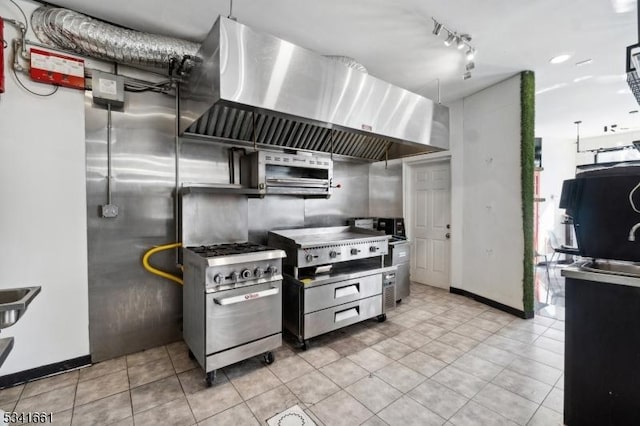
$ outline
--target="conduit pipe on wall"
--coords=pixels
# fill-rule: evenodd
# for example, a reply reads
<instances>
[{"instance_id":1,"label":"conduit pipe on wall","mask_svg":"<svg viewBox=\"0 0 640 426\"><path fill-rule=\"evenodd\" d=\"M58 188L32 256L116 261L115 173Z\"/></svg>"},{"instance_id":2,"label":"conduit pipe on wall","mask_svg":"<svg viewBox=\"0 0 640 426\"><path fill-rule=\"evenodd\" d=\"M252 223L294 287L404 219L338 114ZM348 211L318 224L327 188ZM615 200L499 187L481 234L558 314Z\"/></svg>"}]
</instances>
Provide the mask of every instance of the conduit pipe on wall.
<instances>
[{"instance_id":1,"label":"conduit pipe on wall","mask_svg":"<svg viewBox=\"0 0 640 426\"><path fill-rule=\"evenodd\" d=\"M31 16L31 22L33 30L39 40L46 44L98 58L122 63L161 68L168 68L173 60L180 60L186 55L194 56L199 48L199 44L179 39L126 29L94 19L82 14L66 9L43 6L36 9Z\"/></svg>"}]
</instances>

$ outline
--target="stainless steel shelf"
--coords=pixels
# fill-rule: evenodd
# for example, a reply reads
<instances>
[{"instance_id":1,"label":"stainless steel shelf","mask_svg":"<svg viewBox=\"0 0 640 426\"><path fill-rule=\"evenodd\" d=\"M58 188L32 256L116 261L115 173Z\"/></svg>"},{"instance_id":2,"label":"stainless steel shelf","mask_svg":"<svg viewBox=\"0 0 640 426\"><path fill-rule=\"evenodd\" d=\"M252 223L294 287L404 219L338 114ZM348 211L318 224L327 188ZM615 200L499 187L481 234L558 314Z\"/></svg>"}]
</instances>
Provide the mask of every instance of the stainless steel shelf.
<instances>
[{"instance_id":1,"label":"stainless steel shelf","mask_svg":"<svg viewBox=\"0 0 640 426\"><path fill-rule=\"evenodd\" d=\"M195 194L236 194L257 197L265 196L260 190L246 187L236 184L186 184L182 186L182 195Z\"/></svg>"}]
</instances>

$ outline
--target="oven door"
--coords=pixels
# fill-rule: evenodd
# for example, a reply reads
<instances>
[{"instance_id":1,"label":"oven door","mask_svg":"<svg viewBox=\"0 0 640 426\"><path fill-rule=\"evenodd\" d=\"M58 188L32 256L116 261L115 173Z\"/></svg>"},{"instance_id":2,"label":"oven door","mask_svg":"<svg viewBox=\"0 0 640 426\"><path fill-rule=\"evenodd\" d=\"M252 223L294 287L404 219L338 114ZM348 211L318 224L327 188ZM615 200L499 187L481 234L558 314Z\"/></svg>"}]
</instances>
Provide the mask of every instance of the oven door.
<instances>
[{"instance_id":1,"label":"oven door","mask_svg":"<svg viewBox=\"0 0 640 426\"><path fill-rule=\"evenodd\" d=\"M282 280L272 282L235 289L206 294L206 353L209 355L282 332Z\"/></svg>"}]
</instances>

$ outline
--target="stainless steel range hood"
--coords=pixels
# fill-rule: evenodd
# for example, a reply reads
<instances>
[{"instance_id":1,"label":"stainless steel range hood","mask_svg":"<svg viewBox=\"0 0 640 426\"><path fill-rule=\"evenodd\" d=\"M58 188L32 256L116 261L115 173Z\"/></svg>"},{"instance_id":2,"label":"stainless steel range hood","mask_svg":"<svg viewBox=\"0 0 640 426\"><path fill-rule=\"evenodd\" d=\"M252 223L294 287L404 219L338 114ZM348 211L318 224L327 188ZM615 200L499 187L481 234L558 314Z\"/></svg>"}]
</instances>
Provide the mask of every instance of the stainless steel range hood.
<instances>
[{"instance_id":1,"label":"stainless steel range hood","mask_svg":"<svg viewBox=\"0 0 640 426\"><path fill-rule=\"evenodd\" d=\"M371 160L378 160L446 149L449 145L449 109L417 94L395 86L333 60L270 35L259 32L227 18L219 17L197 54L196 64L180 90L180 134L203 136L232 143L240 141L275 147L325 152Z\"/></svg>"}]
</instances>

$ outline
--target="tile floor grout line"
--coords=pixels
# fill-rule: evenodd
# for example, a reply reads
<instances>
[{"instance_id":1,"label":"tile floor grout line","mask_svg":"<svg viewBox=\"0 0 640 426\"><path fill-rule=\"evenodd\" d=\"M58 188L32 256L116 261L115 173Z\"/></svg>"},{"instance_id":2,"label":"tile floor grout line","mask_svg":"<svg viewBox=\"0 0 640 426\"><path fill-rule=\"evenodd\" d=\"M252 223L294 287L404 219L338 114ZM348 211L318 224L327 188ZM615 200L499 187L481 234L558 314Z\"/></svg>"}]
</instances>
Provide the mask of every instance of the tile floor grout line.
<instances>
[{"instance_id":1,"label":"tile floor grout line","mask_svg":"<svg viewBox=\"0 0 640 426\"><path fill-rule=\"evenodd\" d=\"M131 408L131 412L132 422L134 426L135 426L136 423L135 418L134 408L133 408L131 381L129 374L129 370L127 360L125 356L125 364L126 368L125 370L127 375L127 379L129 390L128 388L129 401Z\"/></svg>"},{"instance_id":2,"label":"tile floor grout line","mask_svg":"<svg viewBox=\"0 0 640 426\"><path fill-rule=\"evenodd\" d=\"M73 401L71 409L71 416L70 423L68 424L72 425L73 423L73 419L75 412L75 405L76 407L75 401L76 401L79 384L79 372L78 374L78 381L76 384L76 388L75 388Z\"/></svg>"}]
</instances>

